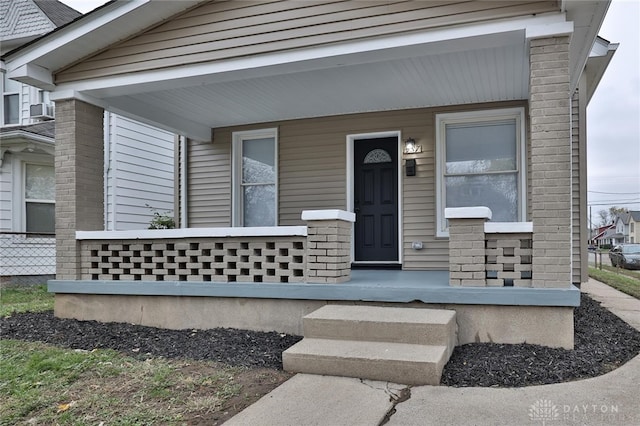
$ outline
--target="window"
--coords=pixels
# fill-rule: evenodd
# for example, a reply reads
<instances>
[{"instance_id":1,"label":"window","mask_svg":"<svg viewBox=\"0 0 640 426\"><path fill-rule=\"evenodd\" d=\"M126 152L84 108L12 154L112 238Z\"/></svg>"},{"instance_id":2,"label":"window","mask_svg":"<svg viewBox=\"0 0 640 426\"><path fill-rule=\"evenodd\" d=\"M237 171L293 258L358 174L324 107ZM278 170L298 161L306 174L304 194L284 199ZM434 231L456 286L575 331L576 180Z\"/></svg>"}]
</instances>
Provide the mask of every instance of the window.
<instances>
[{"instance_id":1,"label":"window","mask_svg":"<svg viewBox=\"0 0 640 426\"><path fill-rule=\"evenodd\" d=\"M55 232L55 180L54 167L50 166L34 164L25 164L25 228L26 232L38 232L51 233Z\"/></svg>"},{"instance_id":2,"label":"window","mask_svg":"<svg viewBox=\"0 0 640 426\"><path fill-rule=\"evenodd\" d=\"M525 203L524 174L524 132L522 124L524 112L522 108L473 112L441 114L436 116L437 133L436 137L437 173L438 236L448 236L448 226L444 214L445 207L462 207L485 206L492 210L492 221L501 222L524 221Z\"/></svg>"},{"instance_id":3,"label":"window","mask_svg":"<svg viewBox=\"0 0 640 426\"><path fill-rule=\"evenodd\" d=\"M13 124L19 124L20 91L21 87L20 83L7 78L6 73L2 73L2 117L4 125Z\"/></svg>"},{"instance_id":4,"label":"window","mask_svg":"<svg viewBox=\"0 0 640 426\"><path fill-rule=\"evenodd\" d=\"M257 131L237 132L233 134L233 162L234 166L233 177L233 226L255 227L260 226L277 226L277 129L266 129Z\"/></svg>"}]
</instances>

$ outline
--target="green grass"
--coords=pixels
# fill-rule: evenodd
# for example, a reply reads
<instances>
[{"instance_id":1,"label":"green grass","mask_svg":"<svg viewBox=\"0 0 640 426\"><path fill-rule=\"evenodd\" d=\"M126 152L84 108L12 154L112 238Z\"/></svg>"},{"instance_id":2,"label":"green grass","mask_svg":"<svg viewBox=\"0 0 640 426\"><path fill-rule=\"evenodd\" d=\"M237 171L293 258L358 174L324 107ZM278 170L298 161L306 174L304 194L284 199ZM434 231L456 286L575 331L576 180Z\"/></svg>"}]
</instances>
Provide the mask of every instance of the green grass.
<instances>
[{"instance_id":1,"label":"green grass","mask_svg":"<svg viewBox=\"0 0 640 426\"><path fill-rule=\"evenodd\" d=\"M71 425L138 425L219 424L252 403L290 377L291 373L275 370L256 370L234 367L208 361L174 360L161 358L137 359L115 351L98 349L91 351L61 348L37 342L27 342L9 339L0 339L0 426L20 424ZM1 289L1 316L27 311L40 311L53 309L53 296L42 286Z\"/></svg>"},{"instance_id":2,"label":"green grass","mask_svg":"<svg viewBox=\"0 0 640 426\"><path fill-rule=\"evenodd\" d=\"M603 266L602 270L591 267L589 267L589 276L623 292L636 298L640 299L640 278L638 278L633 274L626 274L621 271L630 272L630 271L621 270L616 272L616 268Z\"/></svg>"},{"instance_id":3,"label":"green grass","mask_svg":"<svg viewBox=\"0 0 640 426\"><path fill-rule=\"evenodd\" d=\"M185 419L192 418L195 411L220 409L226 401L241 394L241 387L235 379L244 369L220 366L213 363L177 361L158 358L143 360L135 359L110 350L85 351L59 348L39 343L10 340L0 340L0 401L0 425L11 425L20 423L73 425L96 424L124 424L128 425L165 424L181 424ZM213 378L204 381L202 375ZM206 401L198 403L205 397Z\"/></svg>"},{"instance_id":4,"label":"green grass","mask_svg":"<svg viewBox=\"0 0 640 426\"><path fill-rule=\"evenodd\" d=\"M0 316L5 316L15 312L16 313L31 311L34 312L52 310L53 308L54 294L47 292L47 285L41 285L10 288L0 288Z\"/></svg>"}]
</instances>

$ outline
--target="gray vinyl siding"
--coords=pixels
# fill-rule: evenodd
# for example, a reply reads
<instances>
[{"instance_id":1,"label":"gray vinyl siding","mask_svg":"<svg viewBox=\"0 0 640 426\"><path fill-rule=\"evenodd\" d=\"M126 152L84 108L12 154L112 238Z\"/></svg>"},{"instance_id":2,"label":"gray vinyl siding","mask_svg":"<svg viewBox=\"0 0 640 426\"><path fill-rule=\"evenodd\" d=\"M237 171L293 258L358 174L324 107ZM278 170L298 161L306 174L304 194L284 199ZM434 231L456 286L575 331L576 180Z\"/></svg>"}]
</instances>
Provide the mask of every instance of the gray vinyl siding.
<instances>
[{"instance_id":1,"label":"gray vinyl siding","mask_svg":"<svg viewBox=\"0 0 640 426\"><path fill-rule=\"evenodd\" d=\"M435 166L435 135L434 122L436 113L443 112L524 106L524 102L506 102L496 104L466 105L462 107L429 108L347 115L298 120L222 129L216 129L213 142L200 143L190 142L188 159L189 223L191 227L231 226L231 144L232 132L264 128L278 128L278 165L279 225L302 225L301 214L303 210L322 209L345 209L347 204L347 135L367 133L400 131L403 138L414 137L422 147L422 153L413 155L417 163L417 176L407 177L402 174L403 269L448 269L448 239L436 239ZM424 250L416 251L411 248L412 241L423 241ZM404 167L402 159L398 167Z\"/></svg>"},{"instance_id":2,"label":"gray vinyl siding","mask_svg":"<svg viewBox=\"0 0 640 426\"><path fill-rule=\"evenodd\" d=\"M115 114L108 114L107 126L109 151L107 160L106 187L106 228L112 230L146 229L153 217L153 211L172 215L174 210L174 134Z\"/></svg>"},{"instance_id":3,"label":"gray vinyl siding","mask_svg":"<svg viewBox=\"0 0 640 426\"><path fill-rule=\"evenodd\" d=\"M187 169L188 177L187 181L188 201L187 211L189 227L227 227L231 225L231 132L224 132L220 134L216 132L213 142L198 142L189 140L187 144Z\"/></svg>"},{"instance_id":4,"label":"gray vinyl siding","mask_svg":"<svg viewBox=\"0 0 640 426\"><path fill-rule=\"evenodd\" d=\"M528 1L524 0L470 1L451 0L447 1L354 1L324 0L306 1L284 0L256 2L247 1L211 2L200 6L66 69L56 73L56 82L110 76L176 66L222 60L278 51L284 51L387 35L391 35L446 26L558 11L558 1Z\"/></svg>"},{"instance_id":5,"label":"gray vinyl siding","mask_svg":"<svg viewBox=\"0 0 640 426\"><path fill-rule=\"evenodd\" d=\"M572 96L571 109L571 126L572 148L571 152L572 176L572 281L575 284L588 281L587 258L588 223L587 214L588 208L586 204L587 197L586 180L586 131L584 122L586 116L584 95L578 91Z\"/></svg>"}]
</instances>

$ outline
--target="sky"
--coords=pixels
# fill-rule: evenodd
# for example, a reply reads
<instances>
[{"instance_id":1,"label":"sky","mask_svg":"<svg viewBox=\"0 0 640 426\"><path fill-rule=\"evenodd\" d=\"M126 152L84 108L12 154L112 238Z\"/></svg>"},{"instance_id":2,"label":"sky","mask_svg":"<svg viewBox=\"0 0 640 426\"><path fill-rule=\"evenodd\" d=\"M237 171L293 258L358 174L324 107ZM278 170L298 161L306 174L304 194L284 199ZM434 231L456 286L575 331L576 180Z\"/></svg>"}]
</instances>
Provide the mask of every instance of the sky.
<instances>
[{"instance_id":1,"label":"sky","mask_svg":"<svg viewBox=\"0 0 640 426\"><path fill-rule=\"evenodd\" d=\"M593 223L598 224L597 213L601 210L607 210L611 206L625 207L631 210L640 210L640 0L613 0L600 30L599 35L611 42L620 44L587 109L588 159L588 200L593 216ZM61 0L78 11L85 13L106 2L103 0Z\"/></svg>"},{"instance_id":2,"label":"sky","mask_svg":"<svg viewBox=\"0 0 640 426\"><path fill-rule=\"evenodd\" d=\"M587 109L588 161L588 201L591 206L594 224L598 224L597 212L614 205L632 210L640 210L640 3L636 0L618 0L611 3L599 35L611 42L620 44Z\"/></svg>"}]
</instances>

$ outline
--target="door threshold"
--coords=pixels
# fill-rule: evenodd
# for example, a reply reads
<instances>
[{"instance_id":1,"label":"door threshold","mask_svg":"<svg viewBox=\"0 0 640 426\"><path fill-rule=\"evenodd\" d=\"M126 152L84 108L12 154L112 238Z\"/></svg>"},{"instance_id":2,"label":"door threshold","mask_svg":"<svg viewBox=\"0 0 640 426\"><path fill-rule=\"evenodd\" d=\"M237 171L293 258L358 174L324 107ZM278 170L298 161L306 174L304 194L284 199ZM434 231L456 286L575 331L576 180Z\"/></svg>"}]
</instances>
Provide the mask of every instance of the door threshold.
<instances>
[{"instance_id":1,"label":"door threshold","mask_svg":"<svg viewBox=\"0 0 640 426\"><path fill-rule=\"evenodd\" d=\"M351 269L366 270L364 269L373 270L402 270L402 264L398 263L384 263L369 262L365 263L351 263Z\"/></svg>"}]
</instances>

